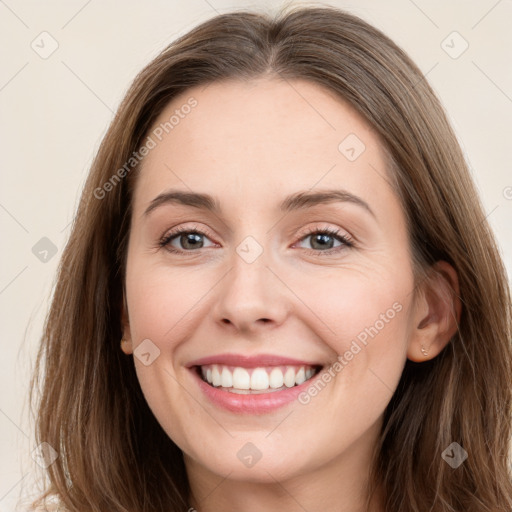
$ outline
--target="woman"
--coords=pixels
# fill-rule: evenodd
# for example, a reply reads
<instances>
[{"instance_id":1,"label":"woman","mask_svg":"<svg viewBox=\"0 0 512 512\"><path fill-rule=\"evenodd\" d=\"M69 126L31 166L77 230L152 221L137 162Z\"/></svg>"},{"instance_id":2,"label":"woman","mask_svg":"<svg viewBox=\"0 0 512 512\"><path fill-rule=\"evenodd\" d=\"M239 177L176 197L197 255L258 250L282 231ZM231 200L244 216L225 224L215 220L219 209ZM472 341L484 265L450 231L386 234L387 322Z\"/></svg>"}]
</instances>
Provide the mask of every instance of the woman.
<instances>
[{"instance_id":1,"label":"woman","mask_svg":"<svg viewBox=\"0 0 512 512\"><path fill-rule=\"evenodd\" d=\"M421 72L390 39L358 18L331 7L288 8L274 19L249 11L216 16L175 41L137 76L109 129L91 169L59 271L59 276L38 358L34 383L41 385L36 439L53 447L58 457L48 463L49 486L44 497L53 496L69 511L298 511L506 511L512 506L509 460L511 391L510 296L505 270L461 150L440 104Z\"/></svg>"}]
</instances>

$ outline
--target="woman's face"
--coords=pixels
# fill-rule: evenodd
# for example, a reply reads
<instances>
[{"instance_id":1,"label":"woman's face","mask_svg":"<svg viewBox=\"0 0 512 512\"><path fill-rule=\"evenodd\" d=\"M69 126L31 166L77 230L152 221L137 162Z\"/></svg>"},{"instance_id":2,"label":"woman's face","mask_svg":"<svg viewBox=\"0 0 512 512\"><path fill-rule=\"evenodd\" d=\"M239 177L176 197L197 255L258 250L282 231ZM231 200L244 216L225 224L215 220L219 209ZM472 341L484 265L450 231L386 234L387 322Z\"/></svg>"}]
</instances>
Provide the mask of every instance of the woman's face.
<instances>
[{"instance_id":1,"label":"woman's face","mask_svg":"<svg viewBox=\"0 0 512 512\"><path fill-rule=\"evenodd\" d=\"M189 89L167 106L148 136L147 151L134 193L133 213L128 252L126 286L128 314L125 337L131 340L137 374L147 402L161 426L184 453L188 470L244 480L267 482L279 481L348 461L352 472L367 466L384 411L398 383L407 355L413 321L412 293L414 285L404 213L390 185L382 148L375 133L355 110L323 88L303 80L288 82L263 79L249 82L229 81ZM213 381L210 385L200 378L202 373Z\"/></svg>"}]
</instances>

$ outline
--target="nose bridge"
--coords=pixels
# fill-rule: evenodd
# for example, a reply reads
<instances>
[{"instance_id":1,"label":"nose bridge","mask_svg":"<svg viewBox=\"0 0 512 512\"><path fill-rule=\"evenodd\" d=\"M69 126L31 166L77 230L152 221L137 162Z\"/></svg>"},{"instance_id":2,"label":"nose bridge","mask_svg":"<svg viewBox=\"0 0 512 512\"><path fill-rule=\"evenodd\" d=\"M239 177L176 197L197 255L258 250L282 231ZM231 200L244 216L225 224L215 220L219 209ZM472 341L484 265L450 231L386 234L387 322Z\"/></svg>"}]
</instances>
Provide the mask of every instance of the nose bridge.
<instances>
[{"instance_id":1,"label":"nose bridge","mask_svg":"<svg viewBox=\"0 0 512 512\"><path fill-rule=\"evenodd\" d=\"M284 289L270 269L272 257L270 249L269 238L263 239L264 235L260 235L261 242L254 236L248 235L234 249L230 263L231 269L226 276L217 298L215 310L217 320L224 323L228 321L239 329L248 329L259 321L271 321L278 324L282 322L286 314L286 298L283 294Z\"/></svg>"}]
</instances>

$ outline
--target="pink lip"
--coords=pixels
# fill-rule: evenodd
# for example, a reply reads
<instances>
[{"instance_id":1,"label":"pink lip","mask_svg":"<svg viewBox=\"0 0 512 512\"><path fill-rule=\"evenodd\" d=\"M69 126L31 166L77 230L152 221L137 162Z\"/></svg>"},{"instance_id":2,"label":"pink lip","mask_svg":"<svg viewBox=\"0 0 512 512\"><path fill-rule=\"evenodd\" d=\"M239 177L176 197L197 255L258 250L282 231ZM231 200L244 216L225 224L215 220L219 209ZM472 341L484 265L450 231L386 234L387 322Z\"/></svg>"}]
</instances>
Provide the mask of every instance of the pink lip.
<instances>
[{"instance_id":1,"label":"pink lip","mask_svg":"<svg viewBox=\"0 0 512 512\"><path fill-rule=\"evenodd\" d=\"M300 385L274 392L255 394L238 394L222 390L212 386L203 380L199 375L196 368L191 368L190 371L201 390L210 401L224 409L235 413L254 414L264 414L275 410L297 399L298 395L309 387L320 375L319 373Z\"/></svg>"},{"instance_id":2,"label":"pink lip","mask_svg":"<svg viewBox=\"0 0 512 512\"><path fill-rule=\"evenodd\" d=\"M261 354L254 356L249 356L238 354L225 353L206 357L191 362L186 366L189 368L211 364L221 364L229 366L236 366L248 368L253 368L267 366L279 366L283 365L298 366L323 366L323 363L295 359L271 354Z\"/></svg>"}]
</instances>

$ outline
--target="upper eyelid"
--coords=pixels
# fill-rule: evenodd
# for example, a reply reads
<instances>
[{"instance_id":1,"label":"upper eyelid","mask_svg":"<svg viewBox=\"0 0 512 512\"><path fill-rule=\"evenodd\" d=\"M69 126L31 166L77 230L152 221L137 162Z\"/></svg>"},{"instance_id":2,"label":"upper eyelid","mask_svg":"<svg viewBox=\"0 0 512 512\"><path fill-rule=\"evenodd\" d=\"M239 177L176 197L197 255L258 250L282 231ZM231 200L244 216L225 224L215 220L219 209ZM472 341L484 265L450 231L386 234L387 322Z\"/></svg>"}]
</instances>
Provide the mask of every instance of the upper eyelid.
<instances>
[{"instance_id":1,"label":"upper eyelid","mask_svg":"<svg viewBox=\"0 0 512 512\"><path fill-rule=\"evenodd\" d=\"M196 231L204 235L209 236L211 229L196 225L191 226L185 225L187 226L179 226L170 228L163 233L162 238L166 236L171 235L180 234L180 232L192 232ZM305 232L300 235L302 237L315 233L319 231L338 231L337 236L345 235L348 238L354 238L348 231L343 228L339 228L338 226L334 227L332 225L324 226L317 225L315 226L309 226ZM291 230L286 230L286 235L287 237ZM322 224L322 221L316 221L321 224Z\"/></svg>"}]
</instances>

